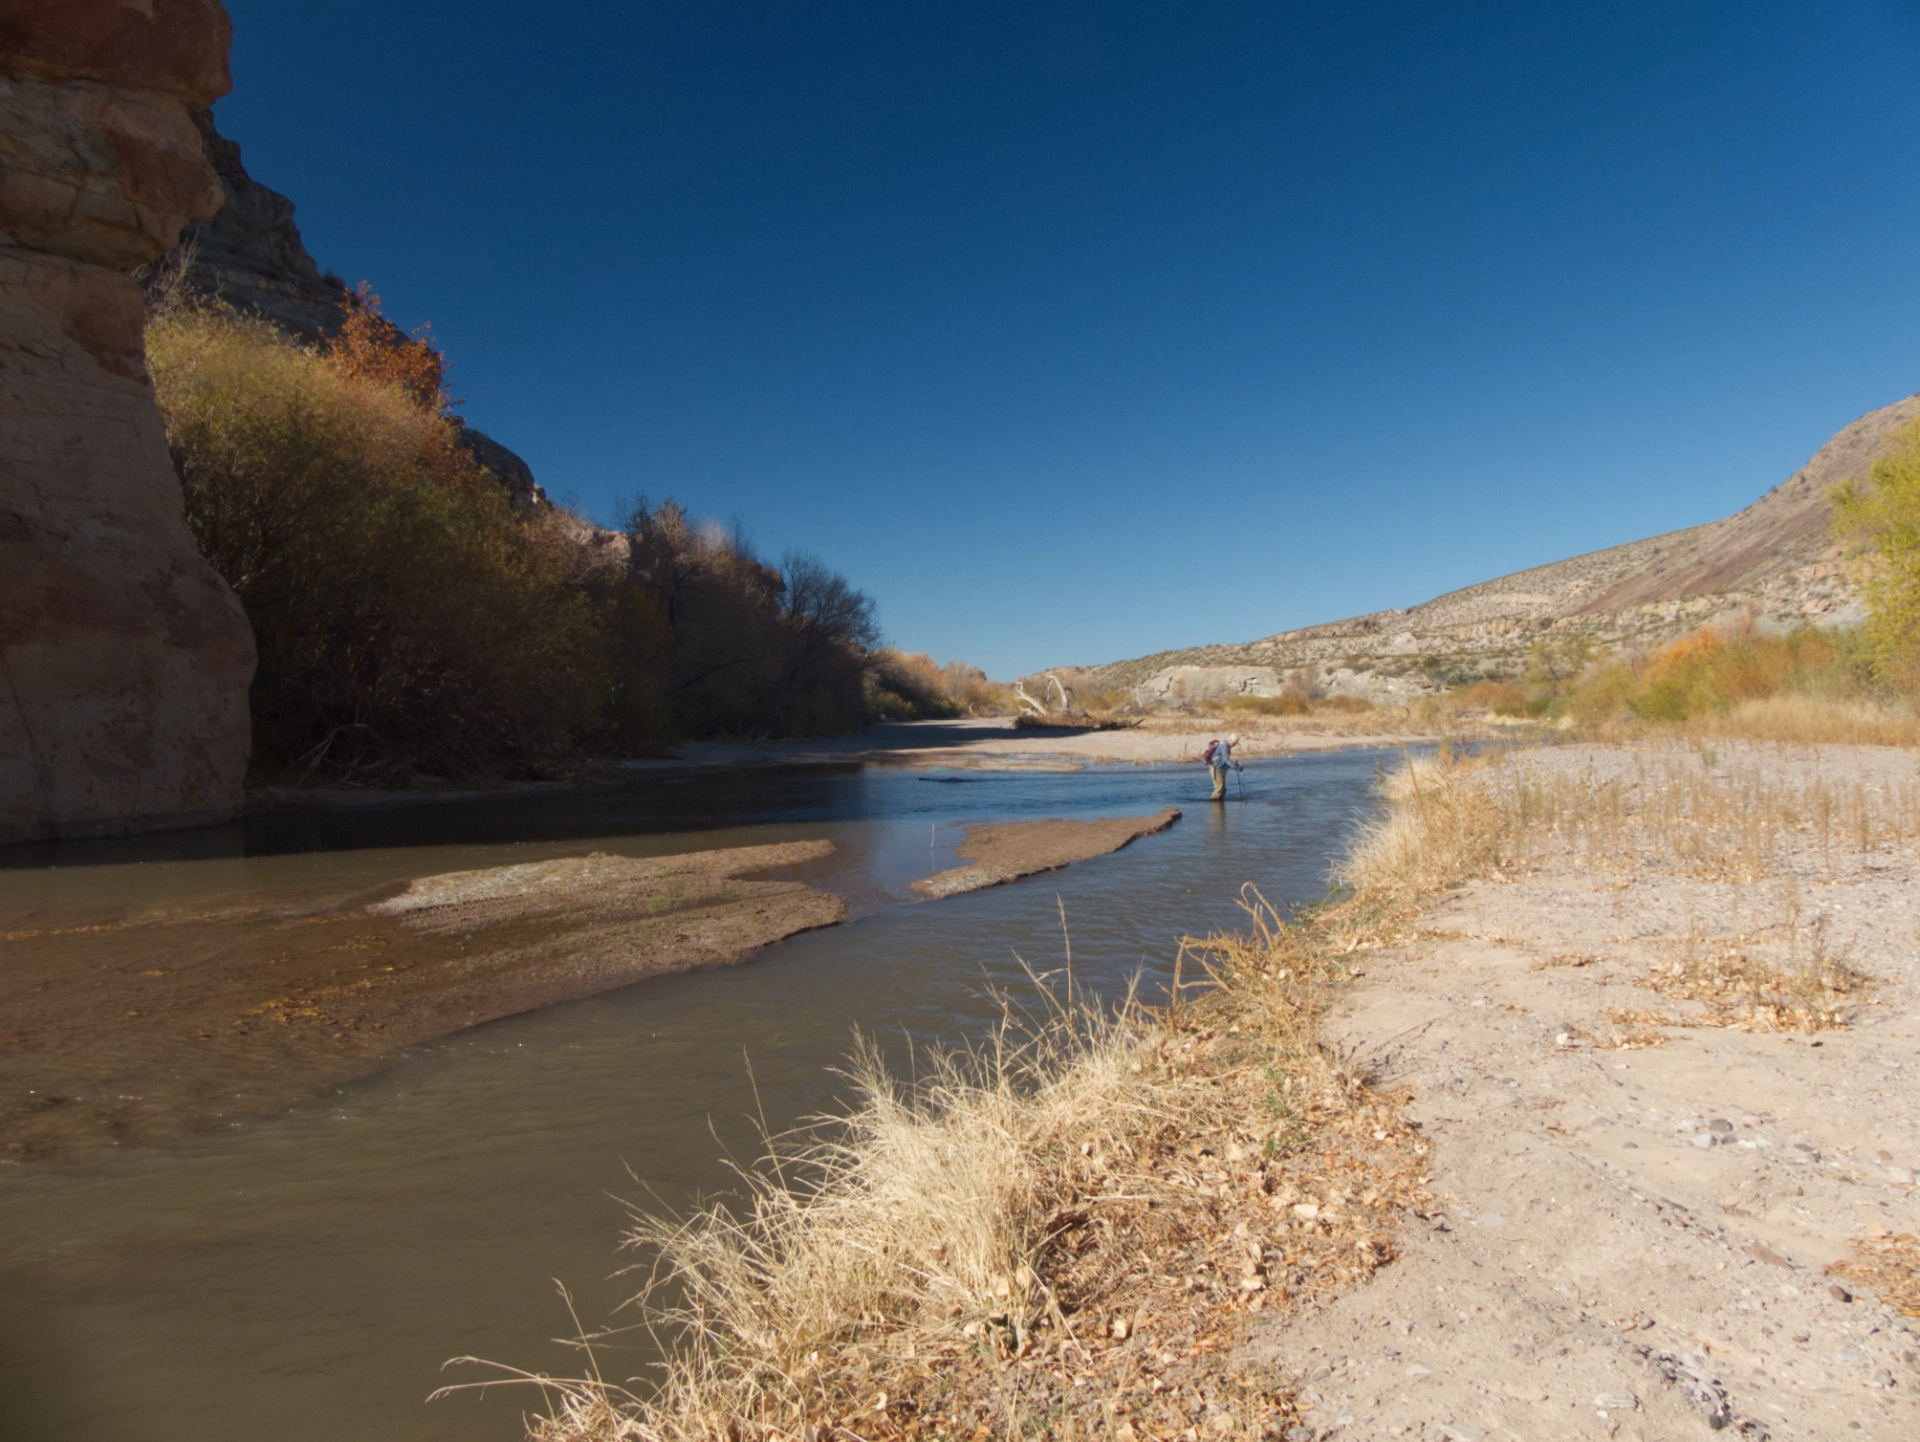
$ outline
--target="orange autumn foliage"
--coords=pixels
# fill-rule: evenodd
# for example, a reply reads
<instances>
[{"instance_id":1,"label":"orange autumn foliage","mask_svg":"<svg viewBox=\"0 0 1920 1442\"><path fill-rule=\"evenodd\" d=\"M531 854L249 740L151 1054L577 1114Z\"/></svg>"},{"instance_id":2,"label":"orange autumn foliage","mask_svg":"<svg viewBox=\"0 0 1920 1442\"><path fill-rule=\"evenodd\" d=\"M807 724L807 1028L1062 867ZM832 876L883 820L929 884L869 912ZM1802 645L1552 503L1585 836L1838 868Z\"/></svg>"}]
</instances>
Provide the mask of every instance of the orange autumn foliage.
<instances>
[{"instance_id":1,"label":"orange autumn foliage","mask_svg":"<svg viewBox=\"0 0 1920 1442\"><path fill-rule=\"evenodd\" d=\"M452 405L445 392L445 358L435 346L427 326L409 336L381 312L381 299L364 280L348 298L345 320L338 335L325 342L326 359L337 372L350 379L370 381L399 390L422 410L444 414Z\"/></svg>"}]
</instances>

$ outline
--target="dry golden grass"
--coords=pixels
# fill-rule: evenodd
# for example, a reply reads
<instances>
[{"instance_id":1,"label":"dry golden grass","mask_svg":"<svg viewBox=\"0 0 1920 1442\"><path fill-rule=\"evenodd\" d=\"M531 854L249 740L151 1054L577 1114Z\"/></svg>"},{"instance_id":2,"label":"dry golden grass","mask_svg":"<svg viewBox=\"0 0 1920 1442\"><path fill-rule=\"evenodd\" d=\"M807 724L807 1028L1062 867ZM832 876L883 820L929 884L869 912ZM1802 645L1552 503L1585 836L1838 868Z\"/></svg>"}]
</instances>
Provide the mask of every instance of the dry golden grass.
<instances>
[{"instance_id":1,"label":"dry golden grass","mask_svg":"<svg viewBox=\"0 0 1920 1442\"><path fill-rule=\"evenodd\" d=\"M1920 1317L1920 1239L1911 1234L1899 1234L1883 1237L1852 1240L1853 1260L1834 1263L1826 1269L1831 1274L1844 1277L1875 1292L1883 1303L1895 1308L1907 1317Z\"/></svg>"},{"instance_id":2,"label":"dry golden grass","mask_svg":"<svg viewBox=\"0 0 1920 1442\"><path fill-rule=\"evenodd\" d=\"M1500 805L1512 811L1522 858L1557 847L1584 864L1617 868L1648 866L1703 879L1751 881L1775 876L1785 848L1816 845L1827 870L1846 857L1911 846L1920 836L1920 781L1910 779L1881 783L1831 781L1818 774L1804 781L1782 780L1759 767L1724 758L1709 744L1685 752L1665 750L1637 755L1632 768L1613 775L1546 773L1520 765L1501 788Z\"/></svg>"},{"instance_id":3,"label":"dry golden grass","mask_svg":"<svg viewBox=\"0 0 1920 1442\"><path fill-rule=\"evenodd\" d=\"M1737 702L1724 710L1706 710L1676 721L1613 717L1581 727L1577 733L1585 739L1615 743L1654 740L1745 740L1802 745L1835 744L1901 747L1920 746L1920 715L1910 709L1862 700L1835 700L1799 694L1783 694Z\"/></svg>"},{"instance_id":4,"label":"dry golden grass","mask_svg":"<svg viewBox=\"0 0 1920 1442\"><path fill-rule=\"evenodd\" d=\"M1389 806L1366 830L1355 850L1339 869L1339 878L1365 896L1410 902L1466 878L1500 872L1513 863L1524 815L1500 789L1487 783L1498 758L1491 756L1471 757L1448 746L1429 757L1412 758L1384 779L1382 787Z\"/></svg>"},{"instance_id":5,"label":"dry golden grass","mask_svg":"<svg viewBox=\"0 0 1920 1442\"><path fill-rule=\"evenodd\" d=\"M1392 1221L1422 1204L1424 1142L1399 1120L1404 1098L1379 1092L1318 1040L1317 1017L1357 953L1404 938L1404 909L1359 898L1288 924L1249 893L1250 934L1188 940L1179 956L1171 1005L1100 1012L1049 994L1044 1015L1008 1022L980 1049L933 1059L927 1080L908 1089L889 1077L870 1052L855 1059L850 1113L778 1141L744 1177L747 1203L674 1218L638 1215L629 1242L650 1257L638 1303L663 1357L656 1377L622 1388L593 1375L571 1381L515 1376L548 1389L549 1407L530 1432L540 1442L686 1442L726 1439L1090 1436L1174 1438L1204 1424L1216 1435L1258 1435L1294 1421L1293 1393L1276 1377L1233 1374L1222 1369L1248 1317L1351 1287L1393 1258Z\"/></svg>"},{"instance_id":6,"label":"dry golden grass","mask_svg":"<svg viewBox=\"0 0 1920 1442\"><path fill-rule=\"evenodd\" d=\"M1837 744L1904 747L1920 746L1920 714L1861 701L1837 701L1797 695L1783 695L1738 703L1725 713L1707 713L1686 722L1679 733L1690 738L1733 738L1799 744Z\"/></svg>"}]
</instances>

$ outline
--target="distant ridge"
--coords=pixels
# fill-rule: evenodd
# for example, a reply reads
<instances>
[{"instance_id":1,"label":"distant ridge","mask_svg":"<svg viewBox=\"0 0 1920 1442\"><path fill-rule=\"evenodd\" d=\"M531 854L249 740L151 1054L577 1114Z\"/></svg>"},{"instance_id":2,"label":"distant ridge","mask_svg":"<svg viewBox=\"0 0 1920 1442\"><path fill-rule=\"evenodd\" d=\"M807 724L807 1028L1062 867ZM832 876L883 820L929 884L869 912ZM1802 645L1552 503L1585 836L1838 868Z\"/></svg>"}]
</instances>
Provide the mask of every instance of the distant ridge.
<instances>
[{"instance_id":1,"label":"distant ridge","mask_svg":"<svg viewBox=\"0 0 1920 1442\"><path fill-rule=\"evenodd\" d=\"M1448 593L1409 609L1384 611L1290 631L1247 643L1193 647L1099 666L1055 668L1058 675L1080 695L1127 690L1142 705L1171 704L1232 694L1277 694L1304 667L1327 689L1382 699L1429 691L1479 676L1508 677L1523 668L1533 643L1550 632L1585 634L1598 644L1650 644L1718 618L1746 615L1765 628L1783 629L1796 624L1845 625L1860 620L1859 602L1830 542L1830 486L1865 476L1892 433L1920 416L1920 394L1873 411L1843 428L1793 476L1732 517L1524 570Z\"/></svg>"}]
</instances>

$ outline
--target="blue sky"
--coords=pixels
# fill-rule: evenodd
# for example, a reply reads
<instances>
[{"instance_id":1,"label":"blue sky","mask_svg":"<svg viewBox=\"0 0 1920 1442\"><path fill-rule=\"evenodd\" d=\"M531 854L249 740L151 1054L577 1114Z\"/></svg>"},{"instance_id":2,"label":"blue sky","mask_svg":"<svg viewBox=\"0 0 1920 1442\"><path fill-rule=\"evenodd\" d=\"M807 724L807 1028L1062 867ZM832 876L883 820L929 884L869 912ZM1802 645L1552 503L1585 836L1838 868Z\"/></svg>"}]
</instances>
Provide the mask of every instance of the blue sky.
<instances>
[{"instance_id":1,"label":"blue sky","mask_svg":"<svg viewBox=\"0 0 1920 1442\"><path fill-rule=\"evenodd\" d=\"M745 528L764 553L810 549L875 596L890 640L1006 675L1270 632L1423 599L1504 572L1722 516L1758 498L1854 416L1920 388L1920 8L1912 3L1312 4L651 3L647 0L233 0L235 90L215 112L257 179L293 196L310 251L349 281L370 280L403 325L431 321L468 419L522 453L551 493L605 519L639 493Z\"/></svg>"}]
</instances>

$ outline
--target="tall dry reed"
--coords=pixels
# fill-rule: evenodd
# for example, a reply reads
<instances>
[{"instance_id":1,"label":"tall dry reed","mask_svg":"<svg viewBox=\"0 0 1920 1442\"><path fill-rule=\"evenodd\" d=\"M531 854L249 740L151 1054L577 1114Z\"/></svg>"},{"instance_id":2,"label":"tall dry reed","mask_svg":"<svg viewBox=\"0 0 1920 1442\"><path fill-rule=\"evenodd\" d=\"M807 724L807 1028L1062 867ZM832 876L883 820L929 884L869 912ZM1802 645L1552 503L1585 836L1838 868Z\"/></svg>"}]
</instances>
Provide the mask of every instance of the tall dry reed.
<instances>
[{"instance_id":1,"label":"tall dry reed","mask_svg":"<svg viewBox=\"0 0 1920 1442\"><path fill-rule=\"evenodd\" d=\"M1378 905L1390 901L1406 903L1464 879L1502 868L1513 860L1517 828L1522 819L1499 788L1488 783L1502 753L1470 754L1446 746L1431 756L1407 756L1404 764L1384 777L1380 788L1388 805L1361 833L1356 845L1338 871L1339 879Z\"/></svg>"}]
</instances>

